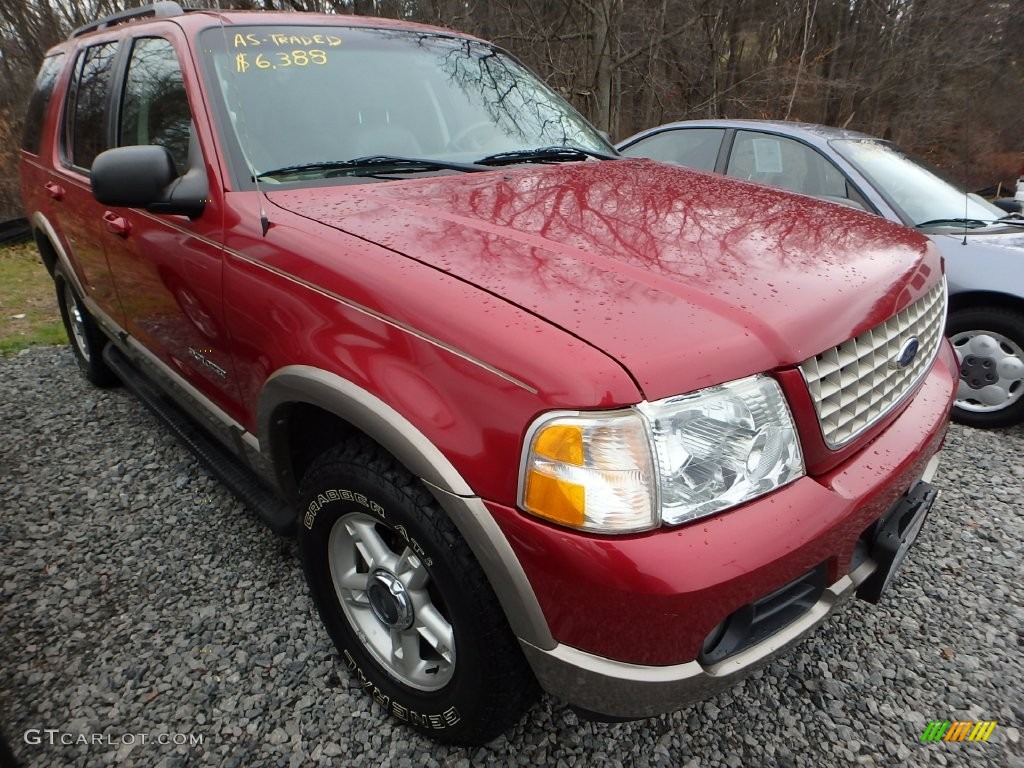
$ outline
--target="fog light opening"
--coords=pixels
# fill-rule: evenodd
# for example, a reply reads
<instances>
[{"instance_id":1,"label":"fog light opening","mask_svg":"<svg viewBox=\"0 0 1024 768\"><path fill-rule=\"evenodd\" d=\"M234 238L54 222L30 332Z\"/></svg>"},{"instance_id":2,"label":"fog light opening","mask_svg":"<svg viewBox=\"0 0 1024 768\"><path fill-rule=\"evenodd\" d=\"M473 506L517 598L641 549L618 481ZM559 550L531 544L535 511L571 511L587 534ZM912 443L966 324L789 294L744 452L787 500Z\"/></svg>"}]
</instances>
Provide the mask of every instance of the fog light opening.
<instances>
[{"instance_id":1,"label":"fog light opening","mask_svg":"<svg viewBox=\"0 0 1024 768\"><path fill-rule=\"evenodd\" d=\"M727 618L714 627L711 631L705 638L702 645L702 655L706 656L710 654L718 644L727 631L729 619Z\"/></svg>"}]
</instances>

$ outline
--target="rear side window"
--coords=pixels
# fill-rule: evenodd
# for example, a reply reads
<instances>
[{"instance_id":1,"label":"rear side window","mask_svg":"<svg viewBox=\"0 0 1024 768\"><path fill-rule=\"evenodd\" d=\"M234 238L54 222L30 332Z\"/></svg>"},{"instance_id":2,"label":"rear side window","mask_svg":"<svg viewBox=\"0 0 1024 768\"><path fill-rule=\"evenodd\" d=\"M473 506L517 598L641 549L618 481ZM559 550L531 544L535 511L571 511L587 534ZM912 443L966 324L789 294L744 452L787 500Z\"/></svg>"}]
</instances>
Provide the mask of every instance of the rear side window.
<instances>
[{"instance_id":1,"label":"rear side window","mask_svg":"<svg viewBox=\"0 0 1024 768\"><path fill-rule=\"evenodd\" d=\"M645 157L663 162L673 163L691 168L714 172L717 159L724 135L725 129L707 128L682 129L666 130L640 140L621 150L621 154L631 157Z\"/></svg>"},{"instance_id":2,"label":"rear side window","mask_svg":"<svg viewBox=\"0 0 1024 768\"><path fill-rule=\"evenodd\" d=\"M73 165L88 170L96 156L106 148L106 119L112 71L117 49L117 42L110 42L86 48L79 56L73 76L66 134L69 141L68 154Z\"/></svg>"},{"instance_id":3,"label":"rear side window","mask_svg":"<svg viewBox=\"0 0 1024 768\"><path fill-rule=\"evenodd\" d=\"M181 69L171 42L161 38L139 38L133 44L121 108L118 142L119 146L152 144L162 146L169 150L180 174L188 167L188 157L191 117Z\"/></svg>"},{"instance_id":4,"label":"rear side window","mask_svg":"<svg viewBox=\"0 0 1024 768\"><path fill-rule=\"evenodd\" d=\"M34 90L28 105L21 145L23 149L34 154L38 154L41 146L43 127L53 91L64 61L64 53L45 58L36 80Z\"/></svg>"}]
</instances>

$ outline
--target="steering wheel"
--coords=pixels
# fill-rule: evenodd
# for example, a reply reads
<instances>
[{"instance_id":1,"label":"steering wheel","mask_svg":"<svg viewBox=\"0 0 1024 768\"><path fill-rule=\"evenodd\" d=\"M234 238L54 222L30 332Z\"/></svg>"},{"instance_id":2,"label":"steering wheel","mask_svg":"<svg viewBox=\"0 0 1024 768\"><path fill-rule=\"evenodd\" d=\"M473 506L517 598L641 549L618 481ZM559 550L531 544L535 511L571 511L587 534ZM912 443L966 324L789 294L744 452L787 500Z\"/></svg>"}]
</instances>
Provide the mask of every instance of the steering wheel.
<instances>
[{"instance_id":1,"label":"steering wheel","mask_svg":"<svg viewBox=\"0 0 1024 768\"><path fill-rule=\"evenodd\" d=\"M494 135L494 124L486 120L481 120L470 124L455 134L448 142L448 148L455 150L482 150Z\"/></svg>"}]
</instances>

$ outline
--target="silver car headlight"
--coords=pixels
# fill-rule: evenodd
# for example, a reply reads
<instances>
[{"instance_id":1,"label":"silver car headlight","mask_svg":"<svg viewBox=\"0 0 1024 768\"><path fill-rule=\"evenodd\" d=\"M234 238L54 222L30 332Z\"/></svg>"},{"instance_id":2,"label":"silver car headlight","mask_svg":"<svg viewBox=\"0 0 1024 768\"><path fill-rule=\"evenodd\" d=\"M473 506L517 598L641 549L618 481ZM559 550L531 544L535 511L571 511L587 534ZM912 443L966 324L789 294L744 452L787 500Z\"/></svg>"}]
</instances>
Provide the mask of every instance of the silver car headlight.
<instances>
[{"instance_id":1,"label":"silver car headlight","mask_svg":"<svg viewBox=\"0 0 1024 768\"><path fill-rule=\"evenodd\" d=\"M767 376L755 376L685 395L611 412L549 414L536 421L528 432L520 478L519 502L522 509L553 522L591 532L612 534L649 530L663 523L677 524L719 512L779 488L804 474L802 455L789 409L777 383Z\"/></svg>"},{"instance_id":2,"label":"silver car headlight","mask_svg":"<svg viewBox=\"0 0 1024 768\"><path fill-rule=\"evenodd\" d=\"M695 393L637 406L649 421L659 476L661 518L665 523L676 524L713 514L770 492L802 476L804 472L802 453L789 408L777 382L769 377L760 375L701 390Z\"/></svg>"}]
</instances>

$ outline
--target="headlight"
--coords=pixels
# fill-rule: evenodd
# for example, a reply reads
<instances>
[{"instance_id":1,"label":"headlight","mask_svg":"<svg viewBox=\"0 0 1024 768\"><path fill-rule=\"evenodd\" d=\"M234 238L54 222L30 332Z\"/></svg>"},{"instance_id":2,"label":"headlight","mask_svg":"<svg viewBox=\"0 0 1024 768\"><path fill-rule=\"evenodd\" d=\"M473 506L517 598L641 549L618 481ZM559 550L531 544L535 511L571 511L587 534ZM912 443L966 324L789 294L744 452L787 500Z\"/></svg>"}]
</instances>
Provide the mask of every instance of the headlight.
<instances>
[{"instance_id":1,"label":"headlight","mask_svg":"<svg viewBox=\"0 0 1024 768\"><path fill-rule=\"evenodd\" d=\"M677 524L712 514L765 494L804 475L802 455L790 412L777 382L766 376L755 376L681 396L637 406L649 419L659 475L661 515L663 522Z\"/></svg>"},{"instance_id":2,"label":"headlight","mask_svg":"<svg viewBox=\"0 0 1024 768\"><path fill-rule=\"evenodd\" d=\"M618 533L644 531L664 523L677 524L718 512L769 492L805 474L802 457L789 409L776 381L766 376L757 376L616 412L551 414L535 423L528 434L520 482L520 506L528 512L557 523L593 532Z\"/></svg>"}]
</instances>

